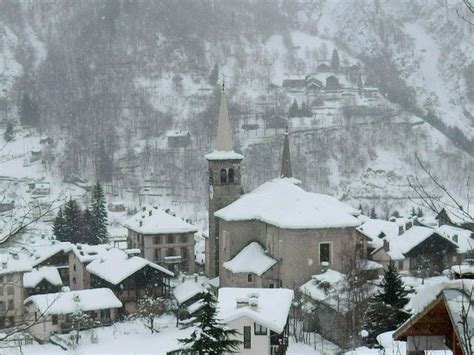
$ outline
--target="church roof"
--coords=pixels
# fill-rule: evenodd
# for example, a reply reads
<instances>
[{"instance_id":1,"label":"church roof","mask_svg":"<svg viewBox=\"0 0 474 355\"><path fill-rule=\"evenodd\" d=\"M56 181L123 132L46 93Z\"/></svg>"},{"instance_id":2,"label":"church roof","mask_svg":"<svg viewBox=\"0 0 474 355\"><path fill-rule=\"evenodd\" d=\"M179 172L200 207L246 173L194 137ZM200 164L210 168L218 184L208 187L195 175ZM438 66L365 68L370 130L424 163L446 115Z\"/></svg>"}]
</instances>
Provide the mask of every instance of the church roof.
<instances>
[{"instance_id":1,"label":"church roof","mask_svg":"<svg viewBox=\"0 0 474 355\"><path fill-rule=\"evenodd\" d=\"M280 178L266 183L224 208L215 212L215 216L227 221L235 221L258 220L281 228L294 229L316 229L320 228L353 227L360 225L360 221L354 216L358 214L357 210L333 197L328 195L307 192L295 184L300 182L292 178Z\"/></svg>"},{"instance_id":2,"label":"church roof","mask_svg":"<svg viewBox=\"0 0 474 355\"><path fill-rule=\"evenodd\" d=\"M223 263L223 267L233 273L253 273L259 276L264 273L277 263L277 260L274 259L266 254L264 250L260 244L256 242L252 242L241 250L234 258L229 261Z\"/></svg>"}]
</instances>

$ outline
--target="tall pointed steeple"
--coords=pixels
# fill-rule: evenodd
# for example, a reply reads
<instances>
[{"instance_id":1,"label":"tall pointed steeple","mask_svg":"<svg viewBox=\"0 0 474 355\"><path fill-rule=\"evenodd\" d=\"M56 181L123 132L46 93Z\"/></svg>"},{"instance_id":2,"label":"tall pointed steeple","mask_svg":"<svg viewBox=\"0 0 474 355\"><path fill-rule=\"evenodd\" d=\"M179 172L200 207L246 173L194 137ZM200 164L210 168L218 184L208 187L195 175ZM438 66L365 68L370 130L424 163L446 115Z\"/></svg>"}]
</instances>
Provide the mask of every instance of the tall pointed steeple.
<instances>
[{"instance_id":1,"label":"tall pointed steeple","mask_svg":"<svg viewBox=\"0 0 474 355\"><path fill-rule=\"evenodd\" d=\"M216 147L215 147L217 151L233 151L232 129L230 123L227 101L224 88L224 82L222 86L218 124L217 132Z\"/></svg>"},{"instance_id":2,"label":"tall pointed steeple","mask_svg":"<svg viewBox=\"0 0 474 355\"><path fill-rule=\"evenodd\" d=\"M282 158L281 172L280 177L285 178L291 178L292 176L292 171L290 155L289 138L288 129L288 125L287 127L284 136L284 142Z\"/></svg>"}]
</instances>

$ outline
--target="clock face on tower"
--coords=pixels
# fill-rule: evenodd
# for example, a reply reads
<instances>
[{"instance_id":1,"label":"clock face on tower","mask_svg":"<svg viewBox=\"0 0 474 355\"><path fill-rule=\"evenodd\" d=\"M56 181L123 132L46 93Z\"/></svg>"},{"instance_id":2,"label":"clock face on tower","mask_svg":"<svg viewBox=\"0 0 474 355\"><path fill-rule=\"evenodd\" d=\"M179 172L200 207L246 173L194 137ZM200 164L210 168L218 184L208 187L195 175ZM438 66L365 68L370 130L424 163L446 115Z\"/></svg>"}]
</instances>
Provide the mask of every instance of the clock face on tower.
<instances>
[{"instance_id":1,"label":"clock face on tower","mask_svg":"<svg viewBox=\"0 0 474 355\"><path fill-rule=\"evenodd\" d=\"M213 197L213 193L214 194L213 190L213 186L211 184L209 187L209 196L212 201Z\"/></svg>"}]
</instances>

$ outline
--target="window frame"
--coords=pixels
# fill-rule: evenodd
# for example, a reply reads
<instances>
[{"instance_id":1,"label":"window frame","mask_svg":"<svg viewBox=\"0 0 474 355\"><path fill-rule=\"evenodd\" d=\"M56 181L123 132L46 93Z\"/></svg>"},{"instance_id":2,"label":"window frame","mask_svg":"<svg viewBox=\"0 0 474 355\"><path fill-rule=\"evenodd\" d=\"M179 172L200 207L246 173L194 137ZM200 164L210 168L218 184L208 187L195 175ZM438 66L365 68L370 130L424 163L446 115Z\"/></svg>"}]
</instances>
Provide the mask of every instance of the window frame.
<instances>
[{"instance_id":1,"label":"window frame","mask_svg":"<svg viewBox=\"0 0 474 355\"><path fill-rule=\"evenodd\" d=\"M247 281L248 283L252 283L254 282L254 278L252 273L248 273L247 276Z\"/></svg>"},{"instance_id":2,"label":"window frame","mask_svg":"<svg viewBox=\"0 0 474 355\"><path fill-rule=\"evenodd\" d=\"M267 335L268 333L268 328L263 326L264 325L259 324L255 322L254 323L254 335L258 336ZM263 329L265 330L263 333Z\"/></svg>"},{"instance_id":3,"label":"window frame","mask_svg":"<svg viewBox=\"0 0 474 355\"><path fill-rule=\"evenodd\" d=\"M244 326L243 329L243 345L244 349L251 349L251 326Z\"/></svg>"},{"instance_id":4,"label":"window frame","mask_svg":"<svg viewBox=\"0 0 474 355\"><path fill-rule=\"evenodd\" d=\"M319 264L322 265L322 263L326 262L330 264L332 264L332 242L320 242L318 246L318 254ZM321 255L321 247L324 245L328 245L328 261L324 260L322 260Z\"/></svg>"}]
</instances>

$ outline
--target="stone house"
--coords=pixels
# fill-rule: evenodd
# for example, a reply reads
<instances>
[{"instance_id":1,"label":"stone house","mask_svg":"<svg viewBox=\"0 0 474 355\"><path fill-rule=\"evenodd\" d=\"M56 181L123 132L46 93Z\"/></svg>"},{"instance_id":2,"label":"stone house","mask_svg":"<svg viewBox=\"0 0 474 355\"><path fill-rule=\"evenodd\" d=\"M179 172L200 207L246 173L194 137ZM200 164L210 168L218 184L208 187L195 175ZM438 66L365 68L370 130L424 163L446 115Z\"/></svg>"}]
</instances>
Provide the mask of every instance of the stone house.
<instances>
[{"instance_id":1,"label":"stone house","mask_svg":"<svg viewBox=\"0 0 474 355\"><path fill-rule=\"evenodd\" d=\"M128 219L125 225L128 230L127 246L131 249L140 249L142 257L152 262L157 263L177 273L181 272L194 273L195 269L195 259L194 248L195 244L194 235L198 229L192 225L173 215L157 208L151 207L143 207L141 211Z\"/></svg>"},{"instance_id":2,"label":"stone house","mask_svg":"<svg viewBox=\"0 0 474 355\"><path fill-rule=\"evenodd\" d=\"M25 272L29 272L32 268L31 264L27 258L19 254L10 253L8 254L0 254L0 330L10 328L22 322L23 320L23 301L25 297L23 283L23 276Z\"/></svg>"},{"instance_id":3,"label":"stone house","mask_svg":"<svg viewBox=\"0 0 474 355\"><path fill-rule=\"evenodd\" d=\"M69 252L68 263L69 261L69 277L71 290L79 290L91 288L91 276L87 269L87 265L98 258L106 257L108 252L112 249L110 245L97 245L75 244Z\"/></svg>"},{"instance_id":4,"label":"stone house","mask_svg":"<svg viewBox=\"0 0 474 355\"><path fill-rule=\"evenodd\" d=\"M137 301L144 296L159 297L168 297L170 292L170 278L174 276L172 272L163 267L138 256L129 256L125 252L118 249L111 249L107 254L90 262L86 268L90 275L91 279L90 283L92 288L110 288L123 304L123 308L120 311L121 314L131 314L136 312L137 308Z\"/></svg>"},{"instance_id":5,"label":"stone house","mask_svg":"<svg viewBox=\"0 0 474 355\"><path fill-rule=\"evenodd\" d=\"M293 300L294 294L293 290L287 289L241 288L236 288L220 288L218 295L218 317L229 327L238 331L240 333L235 337L242 342L237 352L240 354L251 355L285 355L288 345L289 333L288 320L290 308Z\"/></svg>"},{"instance_id":6,"label":"stone house","mask_svg":"<svg viewBox=\"0 0 474 355\"><path fill-rule=\"evenodd\" d=\"M76 329L72 323L74 313L80 311L88 314L95 323L99 326L109 325L118 318L118 311L122 306L122 304L112 291L106 288L101 288L97 289L84 290L44 294L31 296L24 301L26 317L27 321L33 325L27 329L33 337L41 342L48 340L53 333L66 333Z\"/></svg>"}]
</instances>

